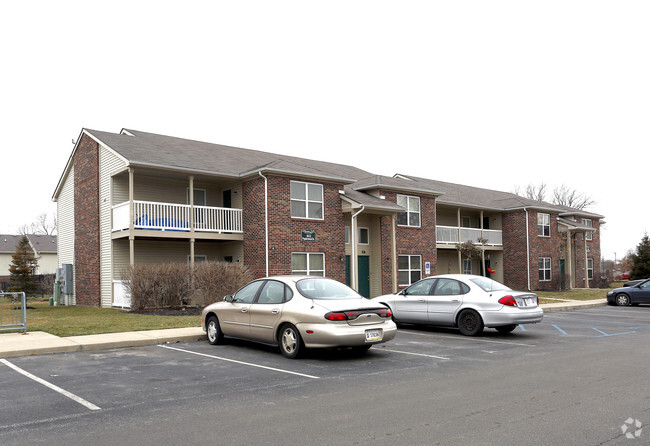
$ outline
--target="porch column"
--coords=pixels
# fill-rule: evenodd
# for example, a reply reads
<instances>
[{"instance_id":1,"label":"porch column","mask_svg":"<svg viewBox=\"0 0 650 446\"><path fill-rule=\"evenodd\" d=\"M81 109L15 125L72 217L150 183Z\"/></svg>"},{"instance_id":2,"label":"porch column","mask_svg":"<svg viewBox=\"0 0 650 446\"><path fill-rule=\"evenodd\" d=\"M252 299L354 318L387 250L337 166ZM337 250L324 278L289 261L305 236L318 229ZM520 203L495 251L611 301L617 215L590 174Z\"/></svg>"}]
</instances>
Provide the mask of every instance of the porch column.
<instances>
[{"instance_id":1,"label":"porch column","mask_svg":"<svg viewBox=\"0 0 650 446\"><path fill-rule=\"evenodd\" d=\"M461 236L461 210L460 208L461 207L457 208L457 237L458 243L462 243ZM459 249L458 251L458 270L459 274L463 272L461 251Z\"/></svg>"},{"instance_id":2,"label":"porch column","mask_svg":"<svg viewBox=\"0 0 650 446\"><path fill-rule=\"evenodd\" d=\"M393 214L391 218L391 240L392 274L392 289L393 293L396 293L398 288L398 262L397 251L396 232L397 214Z\"/></svg>"},{"instance_id":3,"label":"porch column","mask_svg":"<svg viewBox=\"0 0 650 446\"><path fill-rule=\"evenodd\" d=\"M567 273L569 277L568 284L568 289L572 289L575 287L573 274L573 270L572 265L573 267L572 250L572 239L571 230L567 228L567 260L566 265Z\"/></svg>"},{"instance_id":4,"label":"porch column","mask_svg":"<svg viewBox=\"0 0 650 446\"><path fill-rule=\"evenodd\" d=\"M134 223L135 219L134 200L134 169L131 167L128 168L129 182L129 224L129 256L130 266L134 266L135 263L134 258Z\"/></svg>"},{"instance_id":5,"label":"porch column","mask_svg":"<svg viewBox=\"0 0 650 446\"><path fill-rule=\"evenodd\" d=\"M589 288L588 269L588 253L587 248L586 231L583 235L584 249L585 258L584 259L584 272L585 288Z\"/></svg>"},{"instance_id":6,"label":"porch column","mask_svg":"<svg viewBox=\"0 0 650 446\"><path fill-rule=\"evenodd\" d=\"M190 174L189 179L189 196L190 214L189 218L190 224L190 232L191 236L190 241L190 271L193 272L194 268L194 247L195 240L194 235L195 231L194 224L194 201L193 188L194 176Z\"/></svg>"},{"instance_id":7,"label":"porch column","mask_svg":"<svg viewBox=\"0 0 650 446\"><path fill-rule=\"evenodd\" d=\"M483 273L483 276L487 277L487 272L485 266L485 245L483 241L481 244L482 245L481 250L481 257ZM484 228L483 219L484 213L482 209L480 212L480 223L481 235L481 239L485 240L484 233Z\"/></svg>"}]
</instances>

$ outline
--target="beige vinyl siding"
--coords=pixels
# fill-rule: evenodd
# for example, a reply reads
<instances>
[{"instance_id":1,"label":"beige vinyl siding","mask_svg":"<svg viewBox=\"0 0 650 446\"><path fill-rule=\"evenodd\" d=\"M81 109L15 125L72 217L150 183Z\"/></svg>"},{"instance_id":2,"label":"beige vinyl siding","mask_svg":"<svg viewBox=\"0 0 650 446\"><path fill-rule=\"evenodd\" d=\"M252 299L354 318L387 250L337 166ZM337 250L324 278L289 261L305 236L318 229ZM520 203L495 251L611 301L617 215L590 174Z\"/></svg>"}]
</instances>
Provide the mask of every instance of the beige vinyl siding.
<instances>
[{"instance_id":1,"label":"beige vinyl siding","mask_svg":"<svg viewBox=\"0 0 650 446\"><path fill-rule=\"evenodd\" d=\"M190 254L190 241L150 240L135 240L134 252L135 256L135 264L151 264L173 262L187 262ZM243 242L229 242L201 241L195 243L195 256L204 255L211 261L223 261L225 256L232 256L234 262L243 262ZM128 239L113 240L113 258L114 278L118 280L122 279L123 273L129 265L129 243Z\"/></svg>"},{"instance_id":2,"label":"beige vinyl siding","mask_svg":"<svg viewBox=\"0 0 650 446\"><path fill-rule=\"evenodd\" d=\"M36 273L39 274L55 274L58 262L56 253L40 253L38 257L38 265Z\"/></svg>"},{"instance_id":3,"label":"beige vinyl siding","mask_svg":"<svg viewBox=\"0 0 650 446\"><path fill-rule=\"evenodd\" d=\"M63 264L74 264L74 240L75 236L74 217L74 165L72 165L63 185L60 192L57 202L57 236L58 268ZM70 304L76 304L74 292ZM73 281L74 283L75 269L73 266Z\"/></svg>"},{"instance_id":4,"label":"beige vinyl siding","mask_svg":"<svg viewBox=\"0 0 650 446\"><path fill-rule=\"evenodd\" d=\"M112 266L112 245L111 241L112 223L112 201L111 197L112 191L112 178L111 174L125 166L125 162L118 157L110 150L100 145L99 156L99 208L100 230L100 283L101 307L109 307L113 304L112 285L112 279L113 275Z\"/></svg>"},{"instance_id":5,"label":"beige vinyl siding","mask_svg":"<svg viewBox=\"0 0 650 446\"><path fill-rule=\"evenodd\" d=\"M4 254L0 254L0 276L8 276L10 275L9 268L12 261L12 254L6 254L2 253Z\"/></svg>"}]
</instances>

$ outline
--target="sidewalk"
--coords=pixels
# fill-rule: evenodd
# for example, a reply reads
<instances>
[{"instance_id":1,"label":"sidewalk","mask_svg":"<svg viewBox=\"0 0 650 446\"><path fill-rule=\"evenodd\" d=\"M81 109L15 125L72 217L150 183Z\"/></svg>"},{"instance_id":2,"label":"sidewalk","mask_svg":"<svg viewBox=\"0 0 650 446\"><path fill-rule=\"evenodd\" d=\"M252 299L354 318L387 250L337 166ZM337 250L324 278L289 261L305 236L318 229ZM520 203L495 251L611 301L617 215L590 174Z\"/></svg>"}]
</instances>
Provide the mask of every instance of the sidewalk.
<instances>
[{"instance_id":1,"label":"sidewalk","mask_svg":"<svg viewBox=\"0 0 650 446\"><path fill-rule=\"evenodd\" d=\"M60 337L43 332L11 333L0 334L0 358L9 358L13 357L55 353L87 351L160 344L206 340L206 334L198 327L182 328L88 335L82 336ZM586 301L568 301L541 305L545 312L559 311L600 306L606 305L606 298Z\"/></svg>"}]
</instances>

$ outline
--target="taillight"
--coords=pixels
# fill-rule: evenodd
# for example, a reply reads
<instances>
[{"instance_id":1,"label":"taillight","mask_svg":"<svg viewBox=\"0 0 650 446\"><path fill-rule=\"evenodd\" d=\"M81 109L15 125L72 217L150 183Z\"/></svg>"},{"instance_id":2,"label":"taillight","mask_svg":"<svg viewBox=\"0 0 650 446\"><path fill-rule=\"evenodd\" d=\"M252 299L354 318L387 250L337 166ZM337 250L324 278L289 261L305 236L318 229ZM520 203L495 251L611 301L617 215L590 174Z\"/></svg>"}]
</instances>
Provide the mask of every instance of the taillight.
<instances>
[{"instance_id":1,"label":"taillight","mask_svg":"<svg viewBox=\"0 0 650 446\"><path fill-rule=\"evenodd\" d=\"M333 312L329 312L324 316L327 320L334 321L340 321L347 320L347 315L344 313Z\"/></svg>"},{"instance_id":2,"label":"taillight","mask_svg":"<svg viewBox=\"0 0 650 446\"><path fill-rule=\"evenodd\" d=\"M509 295L507 296L505 296L498 300L499 303L503 305L516 307L517 305L516 301L513 296Z\"/></svg>"},{"instance_id":3,"label":"taillight","mask_svg":"<svg viewBox=\"0 0 650 446\"><path fill-rule=\"evenodd\" d=\"M384 317L388 318L392 317L392 311L389 309L383 309L378 311L380 312L378 313L380 317Z\"/></svg>"}]
</instances>

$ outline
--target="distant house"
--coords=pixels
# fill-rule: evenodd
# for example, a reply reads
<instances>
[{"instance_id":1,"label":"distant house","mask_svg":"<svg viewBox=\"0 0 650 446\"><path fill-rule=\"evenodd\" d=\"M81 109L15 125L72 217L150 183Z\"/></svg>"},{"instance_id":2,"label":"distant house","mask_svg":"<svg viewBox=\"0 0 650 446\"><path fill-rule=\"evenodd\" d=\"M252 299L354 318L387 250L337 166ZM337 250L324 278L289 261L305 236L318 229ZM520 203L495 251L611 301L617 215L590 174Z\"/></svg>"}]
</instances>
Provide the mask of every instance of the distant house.
<instances>
[{"instance_id":1,"label":"distant house","mask_svg":"<svg viewBox=\"0 0 650 446\"><path fill-rule=\"evenodd\" d=\"M531 200L508 193L398 174L392 177L379 176L352 166L220 145L124 129L119 134L83 129L53 195L58 211L58 262L73 264L74 282L73 302L90 305L123 306L123 272L129 265L175 261L193 263L205 260L244 262L256 275L297 274L325 275L348 284L367 297L399 290L428 275L444 273L484 273L514 288L538 290L565 287L584 287L600 276L600 223L602 215ZM463 259L455 245L469 239L482 246L481 259Z\"/></svg>"},{"instance_id":2,"label":"distant house","mask_svg":"<svg viewBox=\"0 0 650 446\"><path fill-rule=\"evenodd\" d=\"M38 260L38 266L34 275L55 274L57 266L57 236L53 235L49 235L27 234L30 246ZM12 261L12 257L16 251L16 247L20 241L23 235L16 235L0 234L0 289L4 291L8 288L10 277L9 267Z\"/></svg>"}]
</instances>

